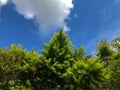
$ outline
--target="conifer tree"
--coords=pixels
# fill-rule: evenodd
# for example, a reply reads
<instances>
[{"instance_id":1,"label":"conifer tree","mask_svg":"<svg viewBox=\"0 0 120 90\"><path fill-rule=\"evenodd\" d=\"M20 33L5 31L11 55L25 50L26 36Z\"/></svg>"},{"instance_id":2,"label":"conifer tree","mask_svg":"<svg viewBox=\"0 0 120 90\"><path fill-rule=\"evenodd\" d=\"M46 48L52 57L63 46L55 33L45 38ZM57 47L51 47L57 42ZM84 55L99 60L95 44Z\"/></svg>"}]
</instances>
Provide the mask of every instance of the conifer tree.
<instances>
[{"instance_id":1,"label":"conifer tree","mask_svg":"<svg viewBox=\"0 0 120 90\"><path fill-rule=\"evenodd\" d=\"M71 42L70 42L68 37L65 32L64 32L61 28L59 32L54 34L54 35L48 44L45 44L45 49L43 50L42 51L44 62L45 63L47 64L45 65L44 70L46 67L46 72L43 73L47 74L48 79L49 81L47 82L52 82L52 85L57 85L55 84L59 83L58 85L64 84L64 83L61 77L64 72L65 74L66 69L70 66L70 60L72 52L71 47Z\"/></svg>"},{"instance_id":2,"label":"conifer tree","mask_svg":"<svg viewBox=\"0 0 120 90\"><path fill-rule=\"evenodd\" d=\"M109 71L108 69L103 67L103 65L98 61L100 60L90 59L89 60L85 61L87 60L80 60L76 62L75 62L73 66L67 69L67 72L62 76L65 77L67 83L64 88L66 90L104 90L100 88L102 88L102 83L107 81L110 77Z\"/></svg>"},{"instance_id":3,"label":"conifer tree","mask_svg":"<svg viewBox=\"0 0 120 90\"><path fill-rule=\"evenodd\" d=\"M102 60L105 60L106 59L112 55L112 51L110 47L110 45L105 39L103 42L102 40L99 44L98 42L97 52L97 56Z\"/></svg>"},{"instance_id":4,"label":"conifer tree","mask_svg":"<svg viewBox=\"0 0 120 90\"><path fill-rule=\"evenodd\" d=\"M120 37L117 38L116 37L113 41L112 39L111 46L112 48L115 53L115 59L120 59Z\"/></svg>"},{"instance_id":5,"label":"conifer tree","mask_svg":"<svg viewBox=\"0 0 120 90\"><path fill-rule=\"evenodd\" d=\"M75 48L74 51L73 56L75 60L80 60L85 58L85 54L86 54L84 46L83 45L79 47L81 48Z\"/></svg>"},{"instance_id":6,"label":"conifer tree","mask_svg":"<svg viewBox=\"0 0 120 90\"><path fill-rule=\"evenodd\" d=\"M113 57L112 57L114 53L112 49L111 48L110 43L108 43L105 39L103 42L102 40L99 44L98 42L97 53L97 57L103 62L104 66L109 66L107 65L111 62L109 61L113 59Z\"/></svg>"},{"instance_id":7,"label":"conifer tree","mask_svg":"<svg viewBox=\"0 0 120 90\"><path fill-rule=\"evenodd\" d=\"M112 72L112 76L110 80L110 82L105 86L109 86L107 88L111 90L119 90L120 88L120 37L117 37L119 38L114 38L116 39L112 40L111 45L111 47L113 51L115 54L113 57L112 55L113 59L111 60L111 64L109 65L109 69L110 68Z\"/></svg>"},{"instance_id":8,"label":"conifer tree","mask_svg":"<svg viewBox=\"0 0 120 90\"><path fill-rule=\"evenodd\" d=\"M111 43L112 47L118 51L120 51L120 37L117 37L119 38L115 38L114 41L113 39Z\"/></svg>"}]
</instances>

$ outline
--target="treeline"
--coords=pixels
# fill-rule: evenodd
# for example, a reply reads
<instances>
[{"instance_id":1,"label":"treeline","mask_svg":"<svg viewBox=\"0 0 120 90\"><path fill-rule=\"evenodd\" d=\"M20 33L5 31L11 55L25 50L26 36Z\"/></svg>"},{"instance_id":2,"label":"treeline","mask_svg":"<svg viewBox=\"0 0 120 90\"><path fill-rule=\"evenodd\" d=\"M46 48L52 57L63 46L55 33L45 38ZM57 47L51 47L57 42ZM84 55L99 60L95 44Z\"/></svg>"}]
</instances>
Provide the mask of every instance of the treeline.
<instances>
[{"instance_id":1,"label":"treeline","mask_svg":"<svg viewBox=\"0 0 120 90\"><path fill-rule=\"evenodd\" d=\"M41 50L42 55L33 50L29 51L28 51L21 46L22 45L18 45L12 44L10 48L10 49L5 48L1 48L0 51L0 90L120 90L120 38L117 38L110 42L108 42L104 40L98 43L97 49L96 54L95 52L96 57L92 57L92 55L87 54L83 45L80 46L80 48L73 47L73 46L68 37L61 29L60 31L54 34L49 43L44 44L44 50Z\"/></svg>"}]
</instances>

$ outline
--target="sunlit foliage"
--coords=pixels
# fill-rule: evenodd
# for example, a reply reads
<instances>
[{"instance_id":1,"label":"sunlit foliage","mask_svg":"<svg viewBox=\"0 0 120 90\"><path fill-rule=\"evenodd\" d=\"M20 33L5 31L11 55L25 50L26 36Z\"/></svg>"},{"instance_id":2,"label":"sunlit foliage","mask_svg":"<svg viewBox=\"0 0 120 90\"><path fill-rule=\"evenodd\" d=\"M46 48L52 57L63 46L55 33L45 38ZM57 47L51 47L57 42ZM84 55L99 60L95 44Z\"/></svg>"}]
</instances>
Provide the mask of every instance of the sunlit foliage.
<instances>
[{"instance_id":1,"label":"sunlit foliage","mask_svg":"<svg viewBox=\"0 0 120 90\"><path fill-rule=\"evenodd\" d=\"M45 44L45 48L41 51L41 53L34 50L29 51L25 49L20 45L13 44L8 48L1 48L0 51L0 90L119 90L120 88L120 39L119 37L110 42L106 41L102 41L98 43L96 54L96 57L92 57L92 55L87 54L83 45L80 46L80 48L73 47L73 46L70 40L65 32L61 29L60 30L60 31L54 34L49 43Z\"/></svg>"}]
</instances>

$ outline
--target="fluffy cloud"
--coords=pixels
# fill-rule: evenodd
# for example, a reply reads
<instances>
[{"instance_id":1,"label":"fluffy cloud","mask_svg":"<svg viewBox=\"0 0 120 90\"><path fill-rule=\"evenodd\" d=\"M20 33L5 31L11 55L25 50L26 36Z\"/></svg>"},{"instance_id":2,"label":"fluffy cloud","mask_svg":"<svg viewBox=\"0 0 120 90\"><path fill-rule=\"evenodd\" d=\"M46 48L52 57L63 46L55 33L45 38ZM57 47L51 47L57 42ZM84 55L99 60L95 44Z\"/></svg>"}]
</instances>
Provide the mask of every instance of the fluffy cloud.
<instances>
[{"instance_id":1,"label":"fluffy cloud","mask_svg":"<svg viewBox=\"0 0 120 90\"><path fill-rule=\"evenodd\" d=\"M7 4L8 0L0 0L0 6L2 6L6 4Z\"/></svg>"},{"instance_id":2,"label":"fluffy cloud","mask_svg":"<svg viewBox=\"0 0 120 90\"><path fill-rule=\"evenodd\" d=\"M70 11L73 7L73 3L71 2L74 0L12 0L12 1L16 7L16 10L27 19L35 19L39 25L41 29L42 28L44 30L49 30L47 29L52 28L61 27L61 26L66 30L64 31L68 31L69 30L67 26L66 27L65 19L69 17Z\"/></svg>"}]
</instances>

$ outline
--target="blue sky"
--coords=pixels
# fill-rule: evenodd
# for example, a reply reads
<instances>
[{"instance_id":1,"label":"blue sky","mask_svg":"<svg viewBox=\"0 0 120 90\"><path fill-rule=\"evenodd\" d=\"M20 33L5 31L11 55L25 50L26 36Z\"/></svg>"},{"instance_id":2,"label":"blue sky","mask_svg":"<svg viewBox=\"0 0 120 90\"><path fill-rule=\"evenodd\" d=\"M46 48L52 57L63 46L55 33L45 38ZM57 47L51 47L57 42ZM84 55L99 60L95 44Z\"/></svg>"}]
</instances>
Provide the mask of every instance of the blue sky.
<instances>
[{"instance_id":1,"label":"blue sky","mask_svg":"<svg viewBox=\"0 0 120 90\"><path fill-rule=\"evenodd\" d=\"M31 50L33 47L36 51L43 49L43 44L49 42L50 39L54 33L54 32L58 31L60 26L65 26L67 28L67 33L74 46L78 47L83 44L84 44L88 53L93 53L95 51L96 45L99 40L107 39L108 41L120 36L120 1L119 0L71 0L70 1L72 1L72 5L71 6L69 0L65 3L68 3L69 2L69 5L64 8L64 7L59 10L64 10L60 12L55 11L58 8L54 9L54 12L57 12L56 14L56 18L55 19L51 17L50 17L50 15L44 15L47 14L50 10L53 10L53 9L46 10L46 9L42 9L42 11L45 10L43 16L45 17L45 16L48 17L48 20L49 20L47 23L45 22L46 19L41 19L42 14L39 13L35 9L32 9L32 5L31 3L26 3L28 0L25 3L23 2L22 3L20 1L23 1L23 0L13 0L13 2L12 1L8 1L7 4L0 5L0 48L9 47L13 43L19 44L19 43L22 44L24 48ZM59 13L62 16L60 22L59 19L56 19L57 18L57 13ZM26 15L27 10L30 8L32 14ZM48 2L51 3L51 5L54 5L54 0L51 0L51 2ZM45 6L48 4L44 5L43 7L37 7L37 8L45 8ZM29 6L29 4L31 4L31 6L29 8L26 7L27 4ZM70 12L69 13L62 12L65 10ZM52 25L49 23L49 21L52 23ZM38 9L38 11L41 10L41 9ZM36 18L33 17L36 15ZM51 22L52 19L54 22ZM0 1L4 1L4 0L0 0ZM55 20L58 20L58 21L55 21ZM38 0L36 0L37 2ZM59 4L58 6L60 6ZM38 15L40 15L39 17ZM61 21L62 19L63 21ZM70 30L68 31L68 29ZM36 3L33 3L36 4ZM25 4L25 5L22 5Z\"/></svg>"}]
</instances>

